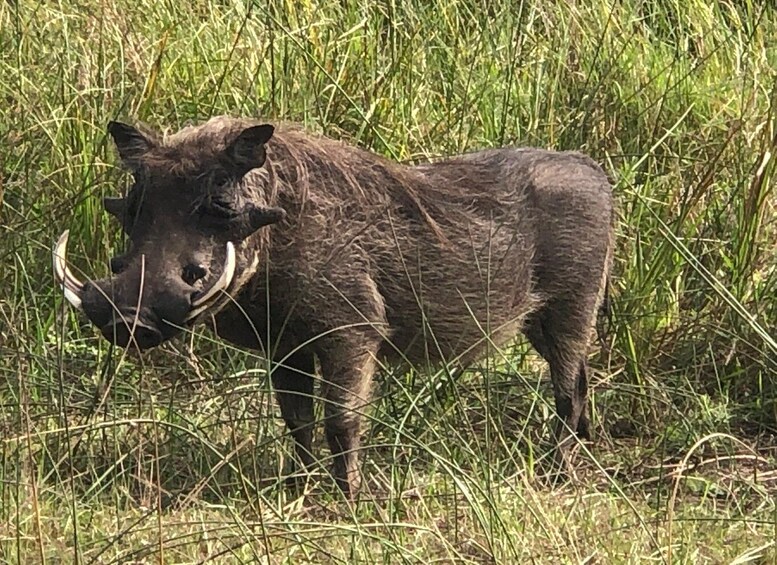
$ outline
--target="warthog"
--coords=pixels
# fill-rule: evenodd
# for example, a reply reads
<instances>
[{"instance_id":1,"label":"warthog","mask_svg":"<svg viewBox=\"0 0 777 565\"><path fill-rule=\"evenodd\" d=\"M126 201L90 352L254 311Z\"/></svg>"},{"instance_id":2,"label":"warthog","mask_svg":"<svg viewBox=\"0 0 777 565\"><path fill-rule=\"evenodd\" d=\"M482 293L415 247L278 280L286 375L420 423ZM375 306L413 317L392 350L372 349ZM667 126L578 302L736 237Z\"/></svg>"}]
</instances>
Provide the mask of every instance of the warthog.
<instances>
[{"instance_id":1,"label":"warthog","mask_svg":"<svg viewBox=\"0 0 777 565\"><path fill-rule=\"evenodd\" d=\"M55 273L69 303L82 310L108 340L121 346L154 347L200 321L210 323L217 335L241 347L260 349L273 363L272 380L283 417L296 441L297 460L305 467L314 462L311 452L315 358L320 366L325 412L325 434L333 456L333 475L347 497L361 486L357 463L363 409L369 401L373 374L384 359L426 366L444 361L470 362L483 354L488 339L499 346L522 331L549 364L558 418L556 439L562 447L573 433L589 438L587 351L599 307L605 297L612 247L613 194L607 176L595 162L580 153L524 148L489 149L413 166L393 162L366 150L307 133L292 125L278 126L222 116L165 137L114 121L107 127L134 182L125 198L105 198L104 208L119 220L131 242L131 251L110 261L113 277L81 283L70 271L65 260L67 231L54 248Z\"/></svg>"}]
</instances>

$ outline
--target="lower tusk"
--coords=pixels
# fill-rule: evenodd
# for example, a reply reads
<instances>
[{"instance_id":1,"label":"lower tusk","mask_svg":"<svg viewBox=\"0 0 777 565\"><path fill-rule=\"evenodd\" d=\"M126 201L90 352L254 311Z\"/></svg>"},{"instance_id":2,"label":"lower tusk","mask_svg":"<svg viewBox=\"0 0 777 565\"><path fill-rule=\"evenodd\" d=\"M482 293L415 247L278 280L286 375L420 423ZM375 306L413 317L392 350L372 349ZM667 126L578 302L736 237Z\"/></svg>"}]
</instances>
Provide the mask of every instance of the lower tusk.
<instances>
[{"instance_id":1,"label":"lower tusk","mask_svg":"<svg viewBox=\"0 0 777 565\"><path fill-rule=\"evenodd\" d=\"M64 296L73 307L77 309L81 309L82 304L81 299L78 295L68 288L63 286L64 292Z\"/></svg>"},{"instance_id":2,"label":"lower tusk","mask_svg":"<svg viewBox=\"0 0 777 565\"><path fill-rule=\"evenodd\" d=\"M64 296L73 307L80 309L82 301L79 295L83 288L83 284L75 277L67 266L66 257L66 250L69 233L67 229L60 237L53 250L53 262L55 278L62 288L64 292Z\"/></svg>"},{"instance_id":3,"label":"lower tusk","mask_svg":"<svg viewBox=\"0 0 777 565\"><path fill-rule=\"evenodd\" d=\"M202 305L190 311L186 318L186 321L189 322L193 320L198 317L201 313L208 309L208 305Z\"/></svg>"},{"instance_id":4,"label":"lower tusk","mask_svg":"<svg viewBox=\"0 0 777 565\"><path fill-rule=\"evenodd\" d=\"M236 265L234 245L230 241L226 245L226 256L224 266L220 278L215 282L213 286L192 301L192 310L186 320L190 320L204 311L212 298L229 287L233 279Z\"/></svg>"}]
</instances>

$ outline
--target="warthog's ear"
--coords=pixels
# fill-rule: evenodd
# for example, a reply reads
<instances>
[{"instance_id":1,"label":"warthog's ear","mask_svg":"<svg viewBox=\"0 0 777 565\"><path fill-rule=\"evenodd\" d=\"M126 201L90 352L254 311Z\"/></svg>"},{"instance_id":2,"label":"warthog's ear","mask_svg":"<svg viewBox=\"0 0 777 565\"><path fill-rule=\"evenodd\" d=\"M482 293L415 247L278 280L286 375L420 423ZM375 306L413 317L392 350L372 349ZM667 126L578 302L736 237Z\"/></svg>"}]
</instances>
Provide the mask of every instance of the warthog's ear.
<instances>
[{"instance_id":1,"label":"warthog's ear","mask_svg":"<svg viewBox=\"0 0 777 565\"><path fill-rule=\"evenodd\" d=\"M266 158L266 152L264 146L274 133L274 127L268 123L250 127L242 131L237 137L226 149L226 155L234 169L237 176L242 177L252 169L261 167L264 163Z\"/></svg>"},{"instance_id":2,"label":"warthog's ear","mask_svg":"<svg viewBox=\"0 0 777 565\"><path fill-rule=\"evenodd\" d=\"M115 143L121 158L125 165L132 169L136 167L139 159L151 149L155 145L154 141L132 126L119 122L112 121L108 123L107 128Z\"/></svg>"}]
</instances>

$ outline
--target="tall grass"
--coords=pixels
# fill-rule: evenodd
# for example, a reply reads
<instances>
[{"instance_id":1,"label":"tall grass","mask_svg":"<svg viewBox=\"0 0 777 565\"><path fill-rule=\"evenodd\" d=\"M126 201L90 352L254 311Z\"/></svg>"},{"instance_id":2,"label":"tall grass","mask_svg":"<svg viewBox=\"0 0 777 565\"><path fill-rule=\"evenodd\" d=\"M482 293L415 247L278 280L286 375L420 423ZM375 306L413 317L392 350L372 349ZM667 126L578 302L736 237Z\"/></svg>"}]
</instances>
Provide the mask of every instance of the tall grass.
<instances>
[{"instance_id":1,"label":"tall grass","mask_svg":"<svg viewBox=\"0 0 777 565\"><path fill-rule=\"evenodd\" d=\"M368 562L723 562L777 559L774 432L777 425L777 215L773 178L777 135L777 15L767 2L636 0L557 3L496 0L193 2L21 1L0 4L0 530L0 557L9 563L165 561ZM289 120L404 161L514 143L584 151L606 165L616 183L619 211L612 322L605 348L593 356L596 444L580 455L580 479L555 490L532 482L552 415L543 366L523 343L462 376L383 373L371 412L364 469L369 497L354 507L343 504L325 479L304 502L283 489L280 469L291 454L259 359L200 334L137 359L109 349L82 318L66 310L50 276L50 246L63 229L70 228L72 265L90 276L105 275L107 260L123 242L98 203L125 188L104 128L109 119L140 120L172 129L221 112Z\"/></svg>"}]
</instances>

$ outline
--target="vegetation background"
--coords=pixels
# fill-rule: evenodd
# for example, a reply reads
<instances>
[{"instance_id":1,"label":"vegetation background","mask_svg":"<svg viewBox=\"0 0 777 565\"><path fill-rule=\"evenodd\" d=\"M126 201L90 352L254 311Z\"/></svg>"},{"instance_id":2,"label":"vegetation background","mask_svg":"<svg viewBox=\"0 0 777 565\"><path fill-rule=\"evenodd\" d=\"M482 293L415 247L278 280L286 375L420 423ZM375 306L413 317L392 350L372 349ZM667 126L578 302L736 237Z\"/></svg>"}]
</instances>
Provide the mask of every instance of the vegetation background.
<instances>
[{"instance_id":1,"label":"vegetation background","mask_svg":"<svg viewBox=\"0 0 777 565\"><path fill-rule=\"evenodd\" d=\"M61 562L472 563L777 563L777 377L777 215L774 177L777 136L777 15L772 3L749 0L601 0L562 2L519 0L216 1L16 0L0 3L0 436L0 559L5 563ZM291 454L260 358L218 343L205 331L138 358L109 348L83 318L66 308L51 278L50 248L61 231L71 229L71 260L76 272L102 276L122 237L99 205L102 196L119 194L127 185L104 129L110 118L174 128L221 112L298 121L312 129L405 161L509 143L585 151L604 164L614 178L620 206L612 319L604 347L592 349L595 443L580 448L579 477L555 489L536 483L553 414L545 366L523 342L452 381L448 374L384 373L370 418L365 467L367 497L350 508L323 479L303 502L283 489L280 469Z\"/></svg>"}]
</instances>

